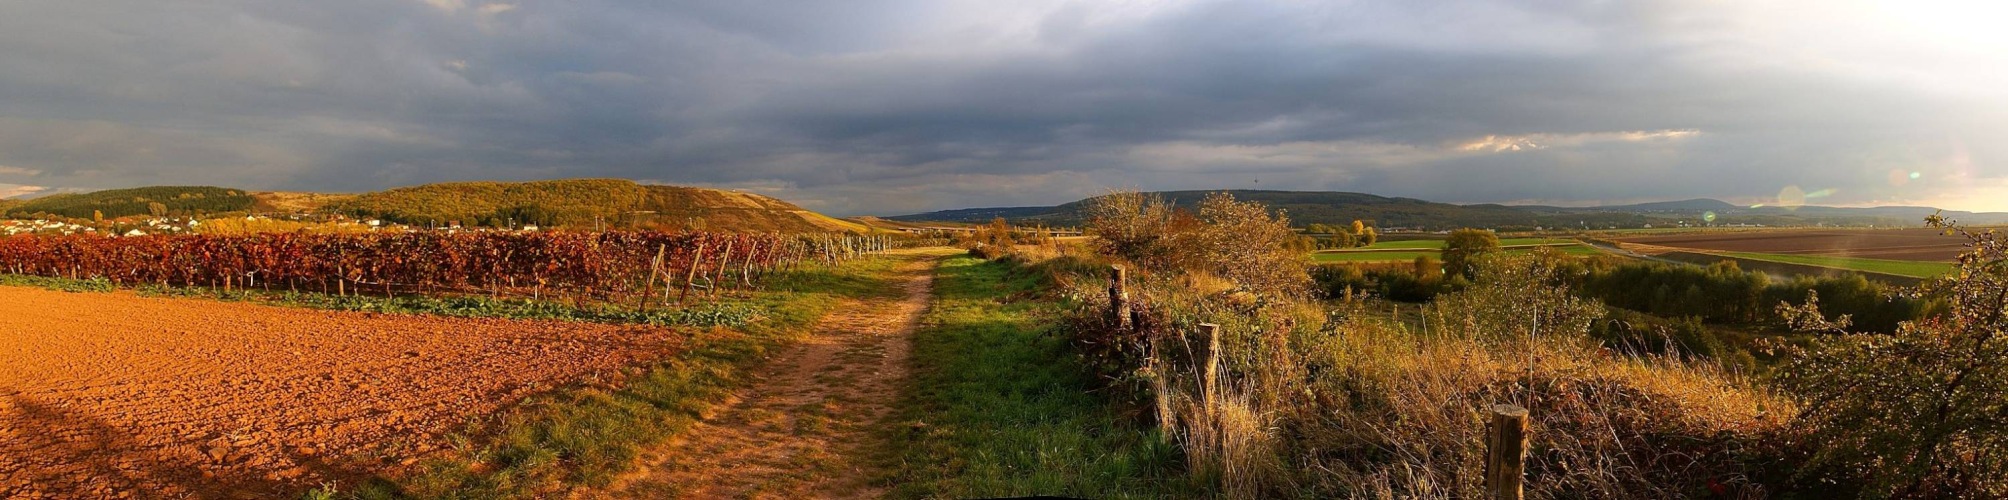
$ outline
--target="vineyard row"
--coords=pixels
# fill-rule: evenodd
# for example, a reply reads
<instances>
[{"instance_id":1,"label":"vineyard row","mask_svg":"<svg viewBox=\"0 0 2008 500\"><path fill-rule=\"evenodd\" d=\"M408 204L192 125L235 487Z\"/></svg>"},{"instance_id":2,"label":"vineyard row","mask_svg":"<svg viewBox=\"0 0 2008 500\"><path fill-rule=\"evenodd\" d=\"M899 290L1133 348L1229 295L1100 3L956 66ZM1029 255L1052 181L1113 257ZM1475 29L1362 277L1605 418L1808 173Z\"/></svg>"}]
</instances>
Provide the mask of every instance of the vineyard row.
<instances>
[{"instance_id":1,"label":"vineyard row","mask_svg":"<svg viewBox=\"0 0 2008 500\"><path fill-rule=\"evenodd\" d=\"M576 296L621 297L668 288L751 286L756 278L776 269L814 261L828 264L891 248L899 241L884 236L636 232L456 233L343 234L161 235L135 237L67 236L0 236L0 271L16 274L81 279L104 279L123 285L154 284L163 285L305 289L347 294L353 291L444 291L502 293L506 290L527 290L536 295L560 293Z\"/></svg>"}]
</instances>

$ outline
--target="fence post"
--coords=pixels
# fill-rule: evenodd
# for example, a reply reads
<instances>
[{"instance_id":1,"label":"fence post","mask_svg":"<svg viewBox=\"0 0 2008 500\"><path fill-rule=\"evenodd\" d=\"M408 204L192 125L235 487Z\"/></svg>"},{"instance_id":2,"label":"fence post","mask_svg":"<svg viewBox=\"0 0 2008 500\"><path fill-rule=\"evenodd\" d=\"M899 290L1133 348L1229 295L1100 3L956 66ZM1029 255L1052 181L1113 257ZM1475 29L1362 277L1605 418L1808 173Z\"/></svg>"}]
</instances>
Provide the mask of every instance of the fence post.
<instances>
[{"instance_id":1,"label":"fence post","mask_svg":"<svg viewBox=\"0 0 2008 500\"><path fill-rule=\"evenodd\" d=\"M1215 398L1218 386L1218 374L1220 363L1220 355L1221 347L1218 332L1218 325L1210 323L1200 323L1199 327L1201 334L1207 338L1207 350L1205 354L1204 386L1202 395L1207 412L1213 411Z\"/></svg>"},{"instance_id":2,"label":"fence post","mask_svg":"<svg viewBox=\"0 0 2008 500\"><path fill-rule=\"evenodd\" d=\"M1519 500L1523 498L1524 462L1528 439L1527 432L1528 409L1515 405L1500 404L1491 406L1492 418L1488 426L1487 443L1485 497L1491 499Z\"/></svg>"},{"instance_id":3,"label":"fence post","mask_svg":"<svg viewBox=\"0 0 2008 500\"><path fill-rule=\"evenodd\" d=\"M1111 266L1109 291L1110 299L1109 320L1120 331L1126 332L1131 330L1133 326L1132 316L1130 312L1131 307L1126 289L1126 269L1120 266Z\"/></svg>"}]
</instances>

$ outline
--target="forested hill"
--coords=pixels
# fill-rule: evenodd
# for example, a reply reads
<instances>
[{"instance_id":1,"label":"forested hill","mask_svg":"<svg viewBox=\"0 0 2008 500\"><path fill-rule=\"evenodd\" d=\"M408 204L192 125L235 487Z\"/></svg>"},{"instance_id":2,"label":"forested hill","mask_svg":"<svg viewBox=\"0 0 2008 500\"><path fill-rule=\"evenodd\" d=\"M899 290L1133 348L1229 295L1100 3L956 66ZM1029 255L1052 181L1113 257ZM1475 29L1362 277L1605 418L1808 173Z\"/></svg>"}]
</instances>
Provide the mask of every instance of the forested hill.
<instances>
[{"instance_id":1,"label":"forested hill","mask_svg":"<svg viewBox=\"0 0 2008 500\"><path fill-rule=\"evenodd\" d=\"M1566 224L1638 225L1646 223L1650 218L1633 214L1613 213L1588 217L1543 215L1513 207L1500 205L1457 205L1410 198L1388 197L1362 193L1255 190L1226 190L1239 200L1256 201L1286 212L1294 224L1348 224L1354 220L1366 220L1384 228L1446 229L1460 227L1483 227L1508 228ZM1020 207L1008 209L968 209L889 217L894 220L921 221L980 222L1001 216L1014 222L1066 226L1080 224L1083 208L1092 198L1052 207ZM1209 194L1223 191L1168 191L1152 193L1180 207L1194 208Z\"/></svg>"},{"instance_id":2,"label":"forested hill","mask_svg":"<svg viewBox=\"0 0 2008 500\"><path fill-rule=\"evenodd\" d=\"M96 217L113 218L133 216L204 215L246 211L254 204L254 197L246 191L219 187L197 186L157 186L148 187L53 195L19 202L11 206L1 205L7 216L17 218L49 216L83 219Z\"/></svg>"},{"instance_id":3,"label":"forested hill","mask_svg":"<svg viewBox=\"0 0 2008 500\"><path fill-rule=\"evenodd\" d=\"M684 228L741 231L813 232L862 230L864 226L831 218L774 198L754 194L699 188L640 184L622 179L574 179L512 183L496 182L461 182L421 185L359 195L333 204L328 209L351 216L376 218L414 225L460 223L464 225L499 226L509 223L585 227L597 224L608 227Z\"/></svg>"},{"instance_id":4,"label":"forested hill","mask_svg":"<svg viewBox=\"0 0 2008 500\"><path fill-rule=\"evenodd\" d=\"M1186 208L1196 207L1207 194L1224 191L1241 200L1259 201L1285 211L1295 225L1344 224L1363 219L1380 227L1437 230L1465 227L1479 227L1509 230L1543 228L1610 228L1666 227L1682 224L1700 225L1713 215L1715 224L1758 224L1770 226L1913 226L1921 224L1923 217L1938 211L1928 207L1743 207L1717 200L1705 199L1599 207L1514 206L1493 204L1456 205L1409 198L1387 197L1361 193L1255 190L1229 190L1221 191L1172 191L1151 193ZM984 222L1000 216L1015 223L1069 226L1082 222L1081 210L1093 198L1051 207L973 208L888 217L900 221ZM1947 215L1965 222L1979 224L2008 224L2008 214L1946 211Z\"/></svg>"}]
</instances>

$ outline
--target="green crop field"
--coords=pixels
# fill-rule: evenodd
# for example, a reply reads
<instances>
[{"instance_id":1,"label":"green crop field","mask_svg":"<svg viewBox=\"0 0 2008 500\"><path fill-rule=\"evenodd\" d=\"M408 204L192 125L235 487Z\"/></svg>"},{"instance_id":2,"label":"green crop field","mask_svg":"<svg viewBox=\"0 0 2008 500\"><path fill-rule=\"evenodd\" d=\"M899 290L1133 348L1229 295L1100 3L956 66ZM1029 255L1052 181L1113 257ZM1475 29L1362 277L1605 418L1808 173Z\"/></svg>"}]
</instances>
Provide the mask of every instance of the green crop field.
<instances>
[{"instance_id":1,"label":"green crop field","mask_svg":"<svg viewBox=\"0 0 2008 500\"><path fill-rule=\"evenodd\" d=\"M1720 254L1740 258L1806 265L1839 269L1882 273L1921 278L1931 278L1951 272L1955 267L1952 263L1887 260L1877 259L1807 255L1798 255L1746 252L1723 252Z\"/></svg>"},{"instance_id":2,"label":"green crop field","mask_svg":"<svg viewBox=\"0 0 2008 500\"><path fill-rule=\"evenodd\" d=\"M1440 252L1433 250L1417 250L1413 251L1356 251L1322 252L1312 254L1313 260L1320 263L1349 262L1378 262L1411 261L1417 257L1423 256L1438 257Z\"/></svg>"},{"instance_id":3,"label":"green crop field","mask_svg":"<svg viewBox=\"0 0 2008 500\"><path fill-rule=\"evenodd\" d=\"M1381 247L1377 244L1376 246L1359 249L1327 251L1312 253L1313 261L1321 263L1348 262L1381 262L1410 261L1419 256L1440 257L1439 246L1423 247L1411 246ZM1510 254L1529 253L1535 251L1535 245L1547 245L1567 255L1580 256L1598 255L1604 253L1594 247L1565 240L1512 239L1515 243L1505 246L1516 246L1520 248L1508 248L1504 251ZM1419 243L1411 241L1398 243Z\"/></svg>"},{"instance_id":4,"label":"green crop field","mask_svg":"<svg viewBox=\"0 0 2008 500\"><path fill-rule=\"evenodd\" d=\"M1412 249L1441 249L1445 240L1435 240L1417 240L1383 241L1356 250L1389 250ZM1504 247L1535 245L1573 245L1579 243L1573 239L1551 238L1501 238L1500 243Z\"/></svg>"}]
</instances>

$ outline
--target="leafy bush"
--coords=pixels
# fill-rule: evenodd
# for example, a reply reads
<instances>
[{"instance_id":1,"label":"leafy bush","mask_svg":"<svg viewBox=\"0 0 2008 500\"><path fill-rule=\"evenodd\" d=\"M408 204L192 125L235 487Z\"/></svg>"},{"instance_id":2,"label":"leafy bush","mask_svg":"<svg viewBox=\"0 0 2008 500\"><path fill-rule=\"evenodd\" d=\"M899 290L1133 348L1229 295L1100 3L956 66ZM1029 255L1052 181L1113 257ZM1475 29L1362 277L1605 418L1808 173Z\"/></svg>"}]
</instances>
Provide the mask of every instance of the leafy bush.
<instances>
[{"instance_id":1,"label":"leafy bush","mask_svg":"<svg viewBox=\"0 0 2008 500\"><path fill-rule=\"evenodd\" d=\"M1822 337L1803 347L1784 346L1790 360L1781 370L1780 382L1805 401L1799 422L1806 432L1803 443L1811 450L1797 477L1804 484L1860 489L1860 496L1878 498L2008 498L2008 404L2002 400L2008 389L2008 291L2008 238L1994 232L1974 233L1961 229L1972 241L1973 250L1961 257L1959 273L1927 284L1927 291L1947 298L1949 310L1924 320L1905 321L1891 334L1847 334ZM1810 330L1836 332L1845 330L1849 320L1820 314L1822 294L1814 294L1801 306L1784 305L1779 308L1797 326ZM1946 225L1934 217L1934 226Z\"/></svg>"}]
</instances>

